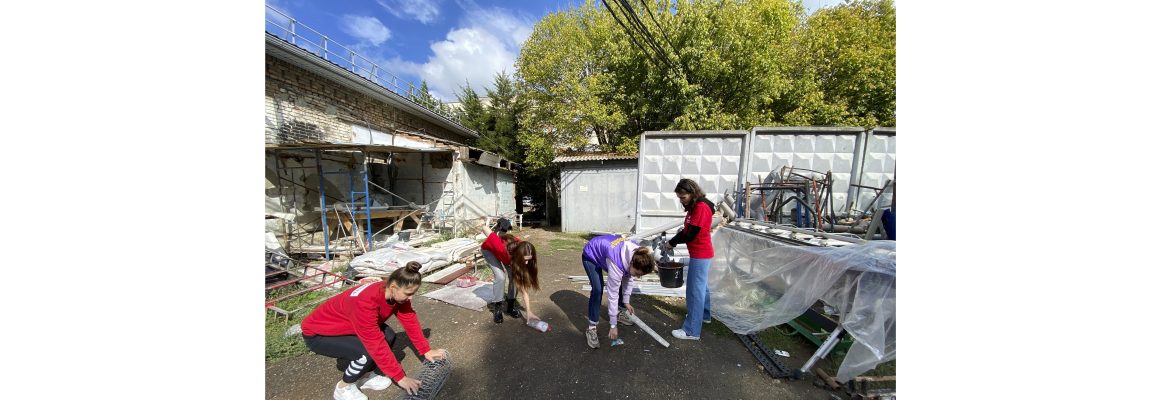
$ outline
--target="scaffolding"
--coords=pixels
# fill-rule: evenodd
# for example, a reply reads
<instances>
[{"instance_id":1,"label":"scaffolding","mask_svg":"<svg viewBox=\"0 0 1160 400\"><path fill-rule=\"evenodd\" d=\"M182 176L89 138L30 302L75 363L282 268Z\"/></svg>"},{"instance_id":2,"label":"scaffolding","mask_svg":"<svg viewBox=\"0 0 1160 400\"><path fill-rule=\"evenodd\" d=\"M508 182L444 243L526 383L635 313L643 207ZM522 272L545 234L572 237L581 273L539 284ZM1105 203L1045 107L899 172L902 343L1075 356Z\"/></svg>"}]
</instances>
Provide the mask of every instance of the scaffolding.
<instances>
[{"instance_id":1,"label":"scaffolding","mask_svg":"<svg viewBox=\"0 0 1160 400\"><path fill-rule=\"evenodd\" d=\"M371 181L370 166L371 162L389 164L395 153L415 153L448 152L453 150L442 148L425 151L386 145L335 144L307 144L271 145L267 146L274 156L277 194L283 213L291 216L282 219L287 252L294 254L321 253L326 260L331 260L336 253L346 253L351 256L372 251L376 248L375 237L385 231L399 231L408 220L421 230L424 217L443 196L430 204L417 204ZM327 176L347 176L347 190L342 192L343 198L337 193L327 193ZM401 199L404 205L392 206L372 206L372 193ZM390 223L375 233L371 222L376 219L393 219ZM318 178L318 187L308 187L305 183L311 172ZM307 204L312 192L317 193L318 206L310 209ZM337 169L324 167L324 160L342 165ZM450 185L444 180L442 191L445 197ZM320 250L315 236L320 230L322 234ZM287 165L286 159L297 159L297 166ZM421 178L420 187L424 188L428 182ZM300 218L318 212L316 217ZM319 227L309 227L318 222ZM437 228L432 224L427 225L431 228Z\"/></svg>"}]
</instances>

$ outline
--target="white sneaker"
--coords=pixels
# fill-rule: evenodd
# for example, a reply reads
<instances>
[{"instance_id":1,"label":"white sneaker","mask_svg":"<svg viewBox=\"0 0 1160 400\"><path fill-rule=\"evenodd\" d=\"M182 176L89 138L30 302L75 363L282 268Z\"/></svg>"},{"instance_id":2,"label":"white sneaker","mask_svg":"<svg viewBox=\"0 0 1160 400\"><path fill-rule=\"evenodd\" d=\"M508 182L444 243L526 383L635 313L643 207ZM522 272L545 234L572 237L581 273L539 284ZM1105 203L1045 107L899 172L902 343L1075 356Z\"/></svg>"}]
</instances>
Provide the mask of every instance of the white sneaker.
<instances>
[{"instance_id":1,"label":"white sneaker","mask_svg":"<svg viewBox=\"0 0 1160 400\"><path fill-rule=\"evenodd\" d=\"M389 388L393 382L390 378L377 374L373 372L369 372L367 375L371 377L365 381L360 387L361 389L378 390L383 390Z\"/></svg>"},{"instance_id":2,"label":"white sneaker","mask_svg":"<svg viewBox=\"0 0 1160 400\"><path fill-rule=\"evenodd\" d=\"M359 390L356 384L349 384L345 387L341 387L337 384L333 395L335 400L368 400L368 397Z\"/></svg>"},{"instance_id":3,"label":"white sneaker","mask_svg":"<svg viewBox=\"0 0 1160 400\"><path fill-rule=\"evenodd\" d=\"M678 339L695 340L699 340L699 336L690 336L685 333L682 329L678 329L671 332L674 337Z\"/></svg>"},{"instance_id":4,"label":"white sneaker","mask_svg":"<svg viewBox=\"0 0 1160 400\"><path fill-rule=\"evenodd\" d=\"M712 321L712 319L704 319L703 322L703 324L710 324Z\"/></svg>"},{"instance_id":5,"label":"white sneaker","mask_svg":"<svg viewBox=\"0 0 1160 400\"><path fill-rule=\"evenodd\" d=\"M599 339L596 328L592 326L592 328L587 329L585 333L586 337L586 341L589 347L593 349L599 348L600 344Z\"/></svg>"},{"instance_id":6,"label":"white sneaker","mask_svg":"<svg viewBox=\"0 0 1160 400\"><path fill-rule=\"evenodd\" d=\"M627 309L625 308L619 308L618 324L629 326L633 326L633 322L631 320L628 316Z\"/></svg>"}]
</instances>

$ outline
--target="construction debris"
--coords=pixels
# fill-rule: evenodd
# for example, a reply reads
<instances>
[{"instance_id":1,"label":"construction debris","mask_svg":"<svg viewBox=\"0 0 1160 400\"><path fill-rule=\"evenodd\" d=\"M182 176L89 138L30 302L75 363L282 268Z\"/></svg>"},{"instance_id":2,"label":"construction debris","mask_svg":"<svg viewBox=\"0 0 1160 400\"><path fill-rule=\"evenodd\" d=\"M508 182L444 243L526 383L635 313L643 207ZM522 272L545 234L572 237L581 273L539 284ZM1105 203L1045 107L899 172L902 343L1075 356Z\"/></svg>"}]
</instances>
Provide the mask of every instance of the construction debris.
<instances>
[{"instance_id":1,"label":"construction debris","mask_svg":"<svg viewBox=\"0 0 1160 400\"><path fill-rule=\"evenodd\" d=\"M642 294L654 296L678 297L685 298L685 287L681 286L676 288L667 288L660 285L659 278L653 275L646 275L637 280L633 290L633 294ZM575 283L589 283L588 276L569 276L568 279ZM587 284L582 286L582 290L589 293L592 289L591 285ZM607 292L607 285L604 285L604 291Z\"/></svg>"},{"instance_id":2,"label":"construction debris","mask_svg":"<svg viewBox=\"0 0 1160 400\"><path fill-rule=\"evenodd\" d=\"M487 303L491 302L492 282L482 282L473 286L465 287L460 287L456 285L447 285L442 288L423 294L422 296L438 300L454 305L476 311L480 311L484 309Z\"/></svg>"},{"instance_id":3,"label":"construction debris","mask_svg":"<svg viewBox=\"0 0 1160 400\"><path fill-rule=\"evenodd\" d=\"M388 247L379 249L359 256L351 260L350 266L357 272L357 276L385 276L412 261L416 261L422 265L419 272L426 273L434 271L452 264L470 255L479 248L480 243L468 238L457 238L433 244L429 247L417 248L405 243L396 243Z\"/></svg>"}]
</instances>

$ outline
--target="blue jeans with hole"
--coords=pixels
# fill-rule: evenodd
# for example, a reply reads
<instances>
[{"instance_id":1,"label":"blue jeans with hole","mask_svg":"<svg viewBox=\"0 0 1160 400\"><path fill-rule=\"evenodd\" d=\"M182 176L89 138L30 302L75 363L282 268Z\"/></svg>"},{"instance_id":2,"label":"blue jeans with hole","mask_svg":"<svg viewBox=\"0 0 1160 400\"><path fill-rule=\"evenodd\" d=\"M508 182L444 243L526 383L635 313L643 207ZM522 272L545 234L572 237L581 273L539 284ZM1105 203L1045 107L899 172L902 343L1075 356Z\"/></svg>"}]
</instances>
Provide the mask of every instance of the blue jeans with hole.
<instances>
[{"instance_id":1,"label":"blue jeans with hole","mask_svg":"<svg viewBox=\"0 0 1160 400\"><path fill-rule=\"evenodd\" d=\"M707 286L708 273L711 259L702 259L690 258L686 282L686 303L687 311L686 318L682 326L683 331L690 336L700 336L703 320L710 320L710 298Z\"/></svg>"}]
</instances>

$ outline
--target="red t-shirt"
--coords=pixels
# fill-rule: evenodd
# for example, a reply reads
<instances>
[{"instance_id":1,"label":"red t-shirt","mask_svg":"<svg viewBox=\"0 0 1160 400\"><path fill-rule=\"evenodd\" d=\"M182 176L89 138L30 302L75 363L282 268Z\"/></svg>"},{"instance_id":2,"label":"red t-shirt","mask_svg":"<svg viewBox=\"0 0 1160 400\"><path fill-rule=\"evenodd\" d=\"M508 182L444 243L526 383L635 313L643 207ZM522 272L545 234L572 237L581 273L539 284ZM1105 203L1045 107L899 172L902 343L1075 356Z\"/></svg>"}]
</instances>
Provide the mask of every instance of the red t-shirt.
<instances>
[{"instance_id":1,"label":"red t-shirt","mask_svg":"<svg viewBox=\"0 0 1160 400\"><path fill-rule=\"evenodd\" d=\"M320 305L304 319L301 324L303 335L340 336L356 335L380 369L393 380L397 382L406 376L391 350L380 327L392 314L396 316L420 355L426 354L430 349L428 342L423 335L420 323L410 301L392 305L387 303L384 291L385 280L374 283L359 285L329 299Z\"/></svg>"},{"instance_id":2,"label":"red t-shirt","mask_svg":"<svg viewBox=\"0 0 1160 400\"><path fill-rule=\"evenodd\" d=\"M692 240L687 243L687 247L691 258L696 258L700 259L709 258L713 258L714 254L710 234L713 212L705 202L698 201L693 210L687 213L684 223L684 228L687 232L690 226L695 226L700 227L700 231Z\"/></svg>"},{"instance_id":3,"label":"red t-shirt","mask_svg":"<svg viewBox=\"0 0 1160 400\"><path fill-rule=\"evenodd\" d=\"M510 265L511 261L510 255L507 250L504 242L497 233L492 232L481 245L481 250L486 250L492 253L501 264Z\"/></svg>"}]
</instances>

